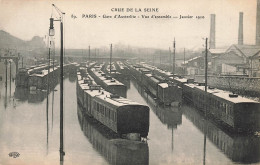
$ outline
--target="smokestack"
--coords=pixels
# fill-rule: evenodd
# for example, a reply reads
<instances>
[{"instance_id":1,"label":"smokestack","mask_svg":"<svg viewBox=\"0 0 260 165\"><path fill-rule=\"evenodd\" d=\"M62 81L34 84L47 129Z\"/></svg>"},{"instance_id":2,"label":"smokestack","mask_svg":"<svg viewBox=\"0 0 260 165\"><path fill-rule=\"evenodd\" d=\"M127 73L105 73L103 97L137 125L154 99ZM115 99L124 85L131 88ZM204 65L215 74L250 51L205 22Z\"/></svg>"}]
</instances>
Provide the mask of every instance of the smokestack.
<instances>
[{"instance_id":1,"label":"smokestack","mask_svg":"<svg viewBox=\"0 0 260 165\"><path fill-rule=\"evenodd\" d=\"M256 21L256 45L260 46L260 0L257 0L257 6Z\"/></svg>"},{"instance_id":2,"label":"smokestack","mask_svg":"<svg viewBox=\"0 0 260 165\"><path fill-rule=\"evenodd\" d=\"M243 12L239 12L239 23L238 38L238 45L243 45Z\"/></svg>"},{"instance_id":3,"label":"smokestack","mask_svg":"<svg viewBox=\"0 0 260 165\"><path fill-rule=\"evenodd\" d=\"M215 49L215 14L211 14L211 18L210 31L210 37L209 48L211 49Z\"/></svg>"}]
</instances>

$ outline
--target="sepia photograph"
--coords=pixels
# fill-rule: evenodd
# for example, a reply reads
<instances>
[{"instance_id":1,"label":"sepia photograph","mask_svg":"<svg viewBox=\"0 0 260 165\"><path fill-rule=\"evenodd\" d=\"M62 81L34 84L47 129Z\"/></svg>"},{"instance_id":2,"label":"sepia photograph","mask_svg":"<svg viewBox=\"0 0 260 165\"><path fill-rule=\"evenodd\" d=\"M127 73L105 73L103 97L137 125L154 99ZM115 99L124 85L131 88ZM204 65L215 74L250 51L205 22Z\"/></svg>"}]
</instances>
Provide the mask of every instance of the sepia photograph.
<instances>
[{"instance_id":1,"label":"sepia photograph","mask_svg":"<svg viewBox=\"0 0 260 165\"><path fill-rule=\"evenodd\" d=\"M0 165L170 165L260 165L260 0L141 0L76 0L0 0Z\"/></svg>"}]
</instances>

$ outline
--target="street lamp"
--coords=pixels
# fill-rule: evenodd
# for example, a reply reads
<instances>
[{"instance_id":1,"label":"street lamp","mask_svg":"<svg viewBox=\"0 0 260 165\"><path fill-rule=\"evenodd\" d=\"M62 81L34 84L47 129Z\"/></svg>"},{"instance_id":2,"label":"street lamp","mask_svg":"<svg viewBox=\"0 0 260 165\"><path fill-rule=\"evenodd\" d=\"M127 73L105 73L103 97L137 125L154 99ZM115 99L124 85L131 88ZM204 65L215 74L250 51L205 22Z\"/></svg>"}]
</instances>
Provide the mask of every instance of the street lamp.
<instances>
[{"instance_id":1,"label":"street lamp","mask_svg":"<svg viewBox=\"0 0 260 165\"><path fill-rule=\"evenodd\" d=\"M54 36L55 34L55 30L53 26L53 24L54 18L50 18L50 25L49 32L49 36Z\"/></svg>"},{"instance_id":2,"label":"street lamp","mask_svg":"<svg viewBox=\"0 0 260 165\"><path fill-rule=\"evenodd\" d=\"M59 21L60 23L61 40L60 51L60 161L63 161L64 159L65 152L63 150L63 15L65 15L65 13L60 10L53 4L52 5L56 10L59 15L60 15L60 19L56 20L55 20L52 18L50 18L50 22L49 35L54 37L55 33L54 29L53 24L54 26L53 22L55 21Z\"/></svg>"}]
</instances>

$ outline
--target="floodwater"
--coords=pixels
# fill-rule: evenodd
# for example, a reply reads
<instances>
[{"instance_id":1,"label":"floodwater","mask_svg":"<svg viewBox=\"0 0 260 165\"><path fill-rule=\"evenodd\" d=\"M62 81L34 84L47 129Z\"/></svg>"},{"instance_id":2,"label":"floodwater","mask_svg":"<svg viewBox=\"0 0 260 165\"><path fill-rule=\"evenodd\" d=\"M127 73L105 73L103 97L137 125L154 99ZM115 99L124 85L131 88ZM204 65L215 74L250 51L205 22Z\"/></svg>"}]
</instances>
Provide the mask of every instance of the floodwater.
<instances>
[{"instance_id":1,"label":"floodwater","mask_svg":"<svg viewBox=\"0 0 260 165\"><path fill-rule=\"evenodd\" d=\"M11 93L10 90L10 82L5 89L5 83L0 80L0 165L23 164L29 165L40 164L62 164L69 165L74 164L78 165L89 164L93 165L122 164L140 164L161 165L184 164L249 164L247 163L259 164L260 158L260 147L259 138L242 135L233 135L222 129L211 121L206 120L198 111L191 107L184 105L180 108L164 108L156 105L152 98L144 92L142 88L132 80L127 93L128 98L146 105L150 106L150 128L147 143L127 142L119 139L100 124L88 118L82 113L81 108L77 103L76 96L76 84L75 80L66 78L64 81L64 147L65 152L64 162L60 163L59 152L59 85L55 86L55 91L51 91L48 95L48 106L47 103L47 91L41 91L31 92L21 89L15 89L15 85L11 81ZM8 155L12 152L17 152L21 155L15 158Z\"/></svg>"}]
</instances>

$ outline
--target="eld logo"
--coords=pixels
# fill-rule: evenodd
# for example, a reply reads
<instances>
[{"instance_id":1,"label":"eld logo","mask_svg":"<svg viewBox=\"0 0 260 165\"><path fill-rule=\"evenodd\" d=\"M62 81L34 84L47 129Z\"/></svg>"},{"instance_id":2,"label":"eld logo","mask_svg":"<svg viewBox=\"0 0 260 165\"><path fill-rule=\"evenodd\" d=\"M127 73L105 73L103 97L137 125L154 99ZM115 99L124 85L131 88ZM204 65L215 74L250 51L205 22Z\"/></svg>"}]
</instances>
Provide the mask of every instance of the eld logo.
<instances>
[{"instance_id":1,"label":"eld logo","mask_svg":"<svg viewBox=\"0 0 260 165\"><path fill-rule=\"evenodd\" d=\"M10 157L16 158L19 157L20 154L17 152L10 152L9 154L9 158Z\"/></svg>"}]
</instances>

